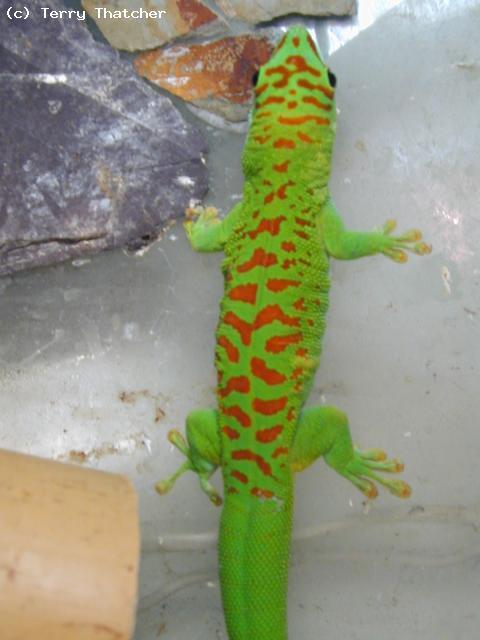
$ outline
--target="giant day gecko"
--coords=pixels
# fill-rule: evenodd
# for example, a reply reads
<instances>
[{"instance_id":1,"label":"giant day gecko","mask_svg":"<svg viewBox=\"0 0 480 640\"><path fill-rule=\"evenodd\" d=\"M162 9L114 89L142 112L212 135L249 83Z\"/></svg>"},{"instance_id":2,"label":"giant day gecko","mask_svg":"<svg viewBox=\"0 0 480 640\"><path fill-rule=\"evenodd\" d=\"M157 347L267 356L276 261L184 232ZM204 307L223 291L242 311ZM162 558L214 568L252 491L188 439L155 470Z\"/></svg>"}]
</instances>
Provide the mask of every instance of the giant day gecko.
<instances>
[{"instance_id":1,"label":"giant day gecko","mask_svg":"<svg viewBox=\"0 0 480 640\"><path fill-rule=\"evenodd\" d=\"M330 287L329 258L352 259L380 253L400 263L407 259L406 249L422 256L431 250L416 229L394 237L395 221L388 220L381 231L357 232L346 230L329 194L328 187L336 120L335 77L323 62L310 35L303 27L293 27L286 33L269 60L254 77L255 98L250 129L242 157L245 185L242 200L220 221L214 209L198 209L196 218L184 224L191 244L196 251L224 251L225 288L217 331L216 362L218 377L218 409L199 409L189 414L186 423L187 440L177 431L170 431L169 439L187 458L175 474L155 486L161 494L169 490L178 476L189 469L198 474L200 485L215 505L223 501L208 480L217 468L221 467L225 494L219 532L219 566L223 606L230 640L285 640L287 636L287 589L293 507L294 473L303 470L320 457L370 498L377 496L376 482L398 497L408 497L411 488L404 482L381 475L403 471L403 464L377 449L360 450L353 446L346 415L335 406L304 407L319 361Z\"/></svg>"}]
</instances>

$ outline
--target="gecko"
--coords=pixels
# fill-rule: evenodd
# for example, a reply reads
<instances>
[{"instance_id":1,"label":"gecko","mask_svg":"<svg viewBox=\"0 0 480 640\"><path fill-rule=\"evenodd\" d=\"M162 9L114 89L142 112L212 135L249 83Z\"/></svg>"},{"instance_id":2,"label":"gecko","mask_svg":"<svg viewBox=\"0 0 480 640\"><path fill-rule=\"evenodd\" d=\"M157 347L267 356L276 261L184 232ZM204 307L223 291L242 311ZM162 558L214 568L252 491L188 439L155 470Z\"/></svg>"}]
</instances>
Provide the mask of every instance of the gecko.
<instances>
[{"instance_id":1,"label":"gecko","mask_svg":"<svg viewBox=\"0 0 480 640\"><path fill-rule=\"evenodd\" d=\"M401 264L407 260L406 250L421 256L432 250L416 229L394 236L395 220L388 220L380 230L359 232L346 229L329 193L328 185L336 125L335 76L323 61L312 38L304 27L290 27L268 60L254 76L254 105L241 163L245 180L242 200L221 220L215 207L194 208L184 225L193 250L204 252L223 251L224 292L216 334L217 408L196 409L186 419L186 438L177 430L170 431L168 438L187 459L173 475L155 485L160 494L168 492L180 475L189 470L197 473L201 488L216 506L223 500L209 480L218 467L222 470L224 493L218 544L220 585L229 640L287 640L287 592L294 495L294 476L320 458L372 500L377 494L377 483L402 499L410 495L410 485L392 475L403 471L403 464L377 448L362 450L353 445L347 415L339 408L327 405L304 407L320 360L330 287L329 259L350 260L379 253Z\"/></svg>"}]
</instances>

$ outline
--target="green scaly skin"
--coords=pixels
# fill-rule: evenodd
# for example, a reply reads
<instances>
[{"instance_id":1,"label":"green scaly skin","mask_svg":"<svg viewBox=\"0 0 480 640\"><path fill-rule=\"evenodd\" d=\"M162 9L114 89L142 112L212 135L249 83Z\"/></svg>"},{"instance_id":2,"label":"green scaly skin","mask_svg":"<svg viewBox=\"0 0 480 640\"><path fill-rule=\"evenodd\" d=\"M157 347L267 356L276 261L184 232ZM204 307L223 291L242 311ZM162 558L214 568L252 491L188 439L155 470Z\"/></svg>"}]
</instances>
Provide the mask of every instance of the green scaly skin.
<instances>
[{"instance_id":1,"label":"green scaly skin","mask_svg":"<svg viewBox=\"0 0 480 640\"><path fill-rule=\"evenodd\" d=\"M417 229L396 237L391 235L396 223L388 221L380 232L347 232L329 196L328 188L336 115L333 80L306 30L297 26L288 31L268 63L259 70L252 122L243 156L245 183L243 200L221 221L215 209L196 209L185 226L193 248L199 251L224 251L225 289L217 332L218 409L197 410L187 417L187 441L175 430L168 435L187 460L171 478L157 484L158 492L166 493L180 474L189 469L198 474L202 488L216 505L222 501L208 480L217 467L222 469L225 499L220 523L219 558L223 605L230 640L285 640L287 636L286 602L293 505L294 472L304 469L322 455L327 463L372 499L377 495L376 481L398 497L407 497L411 490L405 482L386 478L381 472L399 473L404 465L377 449L361 451L353 447L346 415L335 407L325 406L302 409L319 363L330 284L328 272L329 258L350 259L381 253L398 262L406 261L406 249L420 255L430 252Z\"/></svg>"}]
</instances>

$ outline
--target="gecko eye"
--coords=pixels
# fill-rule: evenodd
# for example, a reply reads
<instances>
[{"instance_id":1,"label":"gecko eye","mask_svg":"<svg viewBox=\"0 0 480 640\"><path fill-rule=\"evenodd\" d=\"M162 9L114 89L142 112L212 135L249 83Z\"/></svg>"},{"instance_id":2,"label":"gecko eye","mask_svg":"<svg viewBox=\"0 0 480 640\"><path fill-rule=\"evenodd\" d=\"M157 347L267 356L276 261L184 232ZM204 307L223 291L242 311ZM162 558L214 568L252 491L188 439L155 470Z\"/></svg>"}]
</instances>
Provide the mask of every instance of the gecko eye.
<instances>
[{"instance_id":1,"label":"gecko eye","mask_svg":"<svg viewBox=\"0 0 480 640\"><path fill-rule=\"evenodd\" d=\"M328 69L328 77L331 87L335 88L337 83L337 80L335 75Z\"/></svg>"},{"instance_id":2,"label":"gecko eye","mask_svg":"<svg viewBox=\"0 0 480 640\"><path fill-rule=\"evenodd\" d=\"M253 74L252 79L252 85L255 86L257 85L259 75L259 71L258 70Z\"/></svg>"}]
</instances>

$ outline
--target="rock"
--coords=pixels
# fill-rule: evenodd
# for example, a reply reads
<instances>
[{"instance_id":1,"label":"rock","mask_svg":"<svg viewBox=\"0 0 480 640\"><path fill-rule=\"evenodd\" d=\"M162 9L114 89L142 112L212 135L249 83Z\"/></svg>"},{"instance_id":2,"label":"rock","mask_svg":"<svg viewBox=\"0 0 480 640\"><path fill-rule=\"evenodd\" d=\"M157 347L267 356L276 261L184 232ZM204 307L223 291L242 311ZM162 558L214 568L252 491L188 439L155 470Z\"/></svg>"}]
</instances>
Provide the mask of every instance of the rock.
<instances>
[{"instance_id":1,"label":"rock","mask_svg":"<svg viewBox=\"0 0 480 640\"><path fill-rule=\"evenodd\" d=\"M319 16L324 16L333 15L337 16L354 14L356 10L356 0L216 0L217 3L227 16L241 19L254 24L260 22L267 21L277 17L293 13L306 15Z\"/></svg>"},{"instance_id":2,"label":"rock","mask_svg":"<svg viewBox=\"0 0 480 640\"><path fill-rule=\"evenodd\" d=\"M125 246L137 249L156 238L169 219L181 216L191 201L200 199L206 190L205 145L199 133L184 121L168 99L156 93L136 76L129 63L122 62L110 47L94 42L83 22L72 19L44 19L41 12L42 0L35 0L30 3L29 19L9 21L5 14L0 15L0 147L2 151L0 170L0 275L31 267L79 257L102 249ZM49 0L50 10L64 9L59 0ZM22 10L24 0L11 0L15 9Z\"/></svg>"},{"instance_id":3,"label":"rock","mask_svg":"<svg viewBox=\"0 0 480 640\"><path fill-rule=\"evenodd\" d=\"M105 37L113 47L129 51L151 49L159 46L179 36L192 34L213 35L226 26L223 20L200 0L101 0L82 0L82 4L85 9L94 20Z\"/></svg>"},{"instance_id":4,"label":"rock","mask_svg":"<svg viewBox=\"0 0 480 640\"><path fill-rule=\"evenodd\" d=\"M256 36L246 35L226 38L202 44L175 46L143 53L136 58L134 65L138 73L152 82L200 108L205 109L234 122L243 120L247 117L252 90L252 76L259 66L269 60L273 47L273 35L264 33Z\"/></svg>"}]
</instances>

